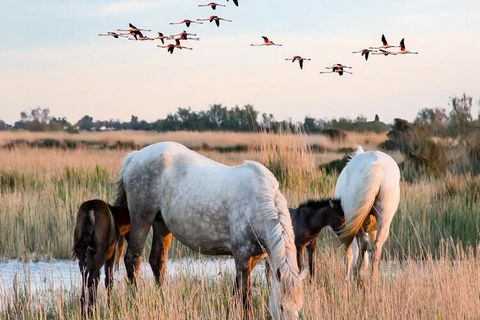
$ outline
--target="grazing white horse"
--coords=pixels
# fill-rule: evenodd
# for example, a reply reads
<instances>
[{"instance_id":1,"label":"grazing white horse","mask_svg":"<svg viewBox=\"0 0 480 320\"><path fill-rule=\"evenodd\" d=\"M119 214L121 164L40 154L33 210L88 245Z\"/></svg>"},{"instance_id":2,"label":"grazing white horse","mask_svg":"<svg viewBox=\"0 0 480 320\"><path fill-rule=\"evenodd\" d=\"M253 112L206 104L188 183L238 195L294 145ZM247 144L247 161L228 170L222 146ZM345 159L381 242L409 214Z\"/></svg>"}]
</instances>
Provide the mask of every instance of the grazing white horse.
<instances>
[{"instance_id":1,"label":"grazing white horse","mask_svg":"<svg viewBox=\"0 0 480 320\"><path fill-rule=\"evenodd\" d=\"M153 240L149 261L158 284L164 281L168 251L173 236L193 250L210 255L233 255L236 267L235 291L243 300L245 310L249 310L251 297L250 274L255 265L268 254L269 262L273 270L270 309L274 319L288 319L296 317L303 301L302 276L298 269L292 224L286 200L279 190L279 184L271 172L259 163L248 161L238 166L226 166L205 157L176 142L165 142L152 145L126 156L122 164L118 185L116 205L129 208L131 226L125 258L125 265L129 279L135 284L141 257L149 230L153 226Z\"/></svg>"},{"instance_id":2,"label":"grazing white horse","mask_svg":"<svg viewBox=\"0 0 480 320\"><path fill-rule=\"evenodd\" d=\"M341 204L345 214L346 223L339 233L341 241L346 245L346 264L347 278L352 274L352 264L357 256L360 258L353 271L354 276L358 275L359 268L362 264L362 260L370 245L370 241L374 241L371 247L373 254L372 269L373 275L377 275L383 245L388 237L390 224L398 207L400 196L400 173L397 163L387 154L377 151L364 152L360 146L345 167L338 178L335 190L335 197L341 200ZM355 253L355 259L351 247L359 246L359 251Z\"/></svg>"}]
</instances>

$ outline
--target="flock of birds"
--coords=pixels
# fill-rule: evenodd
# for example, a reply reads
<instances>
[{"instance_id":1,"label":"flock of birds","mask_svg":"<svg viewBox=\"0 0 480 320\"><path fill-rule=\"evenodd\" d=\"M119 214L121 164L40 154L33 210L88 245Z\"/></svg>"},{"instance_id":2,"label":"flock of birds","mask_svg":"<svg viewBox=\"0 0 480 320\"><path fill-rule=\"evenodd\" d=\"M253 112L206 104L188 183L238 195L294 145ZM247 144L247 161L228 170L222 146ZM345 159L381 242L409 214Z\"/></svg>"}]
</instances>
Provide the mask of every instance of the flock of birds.
<instances>
[{"instance_id":1,"label":"flock of birds","mask_svg":"<svg viewBox=\"0 0 480 320\"><path fill-rule=\"evenodd\" d=\"M138 28L129 22L129 29L118 29L114 31L99 34L99 36L106 36L116 38L125 38L136 41L152 41L159 40L163 44L156 47L165 48L172 55L175 49L180 49L193 50L192 47L182 46L181 41L193 40L197 41L201 39L196 34L185 31L185 30L177 34L169 35L165 35L161 32L157 32L158 35L151 37L144 35L143 32L150 32L153 30ZM402 38L399 46L391 45L387 42L385 35L382 34L381 42L383 46L375 47L371 47L352 52L354 55L359 53L368 61L370 55L382 55L386 56L393 55L418 54L418 52L407 50L405 46L405 40ZM220 27L221 21L228 22L233 22L231 20L220 17L215 14L207 18L200 18L195 20L185 19L178 22L171 22L170 25L179 25L183 24L188 28L193 24L202 24L205 22L215 23L217 27ZM331 66L325 67L326 71L321 71L320 74L327 74L336 73L340 76L347 74L354 74L350 71L352 67L338 63ZM268 37L262 35L263 43L251 44L252 47L271 46L284 46L270 40ZM311 61L312 59L303 57L299 55L296 55L291 58L284 59L287 61L298 62L301 70L304 66L304 61ZM199 4L198 7L208 7L215 11L219 7L226 7L226 5L213 2L203 4ZM233 3L238 7L238 0L233 0ZM165 40L170 40L175 42L165 44ZM389 50L393 48L400 48L396 52Z\"/></svg>"}]
</instances>

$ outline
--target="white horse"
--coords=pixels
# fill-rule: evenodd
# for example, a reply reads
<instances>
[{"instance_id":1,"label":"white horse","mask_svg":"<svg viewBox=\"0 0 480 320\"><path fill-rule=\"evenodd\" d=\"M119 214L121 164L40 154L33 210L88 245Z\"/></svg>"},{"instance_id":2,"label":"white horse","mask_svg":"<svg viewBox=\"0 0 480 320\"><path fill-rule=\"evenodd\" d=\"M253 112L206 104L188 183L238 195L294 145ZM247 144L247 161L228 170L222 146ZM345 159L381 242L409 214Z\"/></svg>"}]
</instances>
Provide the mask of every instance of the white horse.
<instances>
[{"instance_id":1,"label":"white horse","mask_svg":"<svg viewBox=\"0 0 480 320\"><path fill-rule=\"evenodd\" d=\"M227 166L214 161L173 142L164 142L152 145L126 156L121 167L116 203L120 207L128 207L131 219L131 227L125 259L125 264L129 280L135 283L141 256L149 230L153 226L153 241L149 261L158 285L164 280L169 247L173 236L193 250L210 255L233 255L236 267L235 291L243 300L245 310L249 310L251 298L250 273L257 263L267 255L274 274L271 279L270 311L275 319L288 319L296 317L303 301L302 276L298 269L292 224L286 200L279 190L279 184L271 172L259 163L248 161L238 166Z\"/></svg>"},{"instance_id":2,"label":"white horse","mask_svg":"<svg viewBox=\"0 0 480 320\"><path fill-rule=\"evenodd\" d=\"M400 196L400 173L397 163L387 154L377 151L364 152L363 148L359 147L339 176L335 190L335 197L340 199L342 207L345 213L346 222L339 235L346 248L346 264L347 278L352 274L352 262L356 263L353 273L356 277L366 252L373 241L371 248L373 255L372 267L373 275L377 274L383 245L388 237L390 224L398 207ZM359 250L352 253L352 247ZM361 259L356 264L357 256Z\"/></svg>"}]
</instances>

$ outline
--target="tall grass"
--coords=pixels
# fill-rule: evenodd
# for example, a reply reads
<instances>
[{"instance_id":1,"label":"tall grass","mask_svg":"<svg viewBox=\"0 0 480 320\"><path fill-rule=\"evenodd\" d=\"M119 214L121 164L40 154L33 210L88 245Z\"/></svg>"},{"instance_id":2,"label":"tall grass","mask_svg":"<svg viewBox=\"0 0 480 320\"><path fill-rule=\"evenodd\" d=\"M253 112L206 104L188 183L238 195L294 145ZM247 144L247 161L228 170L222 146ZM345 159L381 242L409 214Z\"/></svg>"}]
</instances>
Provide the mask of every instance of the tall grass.
<instances>
[{"instance_id":1,"label":"tall grass","mask_svg":"<svg viewBox=\"0 0 480 320\"><path fill-rule=\"evenodd\" d=\"M382 276L378 279L369 280L360 285L356 282L344 281L342 270L339 266L341 250L337 251L330 249L320 252L317 263L321 267L316 278L311 282L305 280L305 291L304 306L301 312L303 319L478 319L480 283L480 262L470 253L464 252L453 260L446 256L435 259L413 260L409 258L401 262L389 259L382 264ZM233 274L225 273L212 278L205 275L191 276L180 271L161 288L157 288L152 281L141 281L137 293L133 293L125 281L116 282L110 306L106 301L105 289L99 286L99 307L93 319L238 319L243 319L242 314L231 295L233 288ZM70 292L49 290L34 296L28 286L23 287L17 284L12 291L0 294L0 305L6 306L0 312L1 319L80 319L79 300L80 289ZM269 319L268 308L268 288L261 273L252 280L254 299L253 310L255 319Z\"/></svg>"},{"instance_id":2,"label":"tall grass","mask_svg":"<svg viewBox=\"0 0 480 320\"><path fill-rule=\"evenodd\" d=\"M76 211L80 203L88 199L99 198L112 201L113 192L112 183L116 178L121 159L126 152L111 150L93 150L89 149L61 150L17 148L9 150L0 148L0 256L25 259L32 258L70 258ZM390 236L386 246L386 253L398 257L424 257L427 253L438 257L447 242L464 247L477 245L480 237L480 177L465 175L451 175L441 179L423 178L408 182L402 182L400 207L392 223ZM312 136L292 135L249 134L249 145L253 147L246 152L232 153L218 153L210 150L201 152L216 160L234 165L246 159L258 160L269 168L277 177L291 207L306 199L332 196L337 173L326 174L319 169L319 155L324 159L335 157L338 153L314 153L311 149ZM187 255L188 251L175 241L172 253L178 256ZM217 133L214 141L230 141L236 135ZM357 141L371 138L356 136ZM339 145L329 142L336 150ZM139 140L146 134L141 133Z\"/></svg>"}]
</instances>

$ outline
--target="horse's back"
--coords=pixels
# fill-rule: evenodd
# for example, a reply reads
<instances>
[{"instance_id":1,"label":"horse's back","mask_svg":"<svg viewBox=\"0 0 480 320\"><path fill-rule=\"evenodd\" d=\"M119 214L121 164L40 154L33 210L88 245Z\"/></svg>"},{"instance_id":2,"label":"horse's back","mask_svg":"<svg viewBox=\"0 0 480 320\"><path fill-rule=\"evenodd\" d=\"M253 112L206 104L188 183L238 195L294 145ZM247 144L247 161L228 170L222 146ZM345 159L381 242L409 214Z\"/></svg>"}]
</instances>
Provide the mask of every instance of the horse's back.
<instances>
[{"instance_id":1,"label":"horse's back","mask_svg":"<svg viewBox=\"0 0 480 320\"><path fill-rule=\"evenodd\" d=\"M381 171L382 177L382 184L398 184L400 179L400 173L398 165L392 157L381 151L369 151L365 152L362 152L356 155L350 160L342 171L337 181L335 193L339 197L344 191L361 184L367 176L379 171Z\"/></svg>"},{"instance_id":2,"label":"horse's back","mask_svg":"<svg viewBox=\"0 0 480 320\"><path fill-rule=\"evenodd\" d=\"M369 151L356 154L347 164L340 174L335 189L335 196L342 200L342 206L347 217L353 214L366 199L362 200L361 197L367 194L374 195L378 199L383 199L384 203L391 207L390 211L395 211L399 200L399 190L400 172L397 164L392 157L380 151Z\"/></svg>"}]
</instances>

